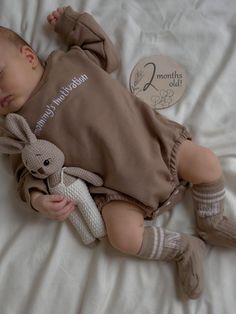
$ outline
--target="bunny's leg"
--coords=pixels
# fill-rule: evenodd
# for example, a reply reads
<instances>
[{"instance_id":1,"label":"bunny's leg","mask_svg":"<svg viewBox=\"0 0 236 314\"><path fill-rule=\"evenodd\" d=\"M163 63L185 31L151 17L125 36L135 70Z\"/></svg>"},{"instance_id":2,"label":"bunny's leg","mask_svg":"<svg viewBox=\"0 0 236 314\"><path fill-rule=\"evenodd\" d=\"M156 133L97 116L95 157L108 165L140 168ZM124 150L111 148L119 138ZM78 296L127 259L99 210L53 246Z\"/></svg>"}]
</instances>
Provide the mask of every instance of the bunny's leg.
<instances>
[{"instance_id":1,"label":"bunny's leg","mask_svg":"<svg viewBox=\"0 0 236 314\"><path fill-rule=\"evenodd\" d=\"M87 186L84 182L80 180L79 187L77 190L78 195L77 200L77 204L80 211L90 230L93 235L97 238L101 238L105 236L106 232L105 225L100 212L97 207L93 199L90 194Z\"/></svg>"},{"instance_id":2,"label":"bunny's leg","mask_svg":"<svg viewBox=\"0 0 236 314\"><path fill-rule=\"evenodd\" d=\"M73 225L75 227L81 238L81 239L85 245L89 245L93 243L96 239L90 231L82 215L78 209L77 207L69 216L69 219Z\"/></svg>"}]
</instances>

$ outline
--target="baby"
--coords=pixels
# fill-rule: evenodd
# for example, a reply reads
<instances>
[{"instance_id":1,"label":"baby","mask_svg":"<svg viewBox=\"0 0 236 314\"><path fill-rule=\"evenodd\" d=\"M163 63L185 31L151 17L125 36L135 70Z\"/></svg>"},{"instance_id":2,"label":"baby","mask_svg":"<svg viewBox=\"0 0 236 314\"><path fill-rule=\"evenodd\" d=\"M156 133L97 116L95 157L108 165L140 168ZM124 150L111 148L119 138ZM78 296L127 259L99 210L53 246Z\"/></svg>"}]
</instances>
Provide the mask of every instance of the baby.
<instances>
[{"instance_id":1,"label":"baby","mask_svg":"<svg viewBox=\"0 0 236 314\"><path fill-rule=\"evenodd\" d=\"M16 112L25 118L37 137L51 141L65 153L65 166L77 166L95 173L103 178L104 186L100 187L90 186L90 190L103 217L106 226L108 239L112 246L123 253L146 259L172 261L176 262L180 285L185 294L192 299L199 297L203 288L203 259L205 251L204 242L199 238L153 226L144 226L144 219L150 219L173 206L179 199L186 185L191 184L198 235L210 244L227 247L236 247L236 223L223 216L224 208L224 184L220 163L212 151L191 142L191 136L184 126L169 120L156 113L146 104L132 95L118 82L108 75L118 67L118 60L114 46L101 28L88 13L79 14L68 7L59 8L48 16L48 22L52 27L68 44L68 52L59 50L51 53L43 64L31 47L15 33L5 28L0 28L0 114L5 115L12 112ZM60 195L48 195L45 183L36 179L23 167L19 156L11 156L14 170L18 179L21 198L29 203L33 208L49 218L64 221L74 209L74 204Z\"/></svg>"}]
</instances>

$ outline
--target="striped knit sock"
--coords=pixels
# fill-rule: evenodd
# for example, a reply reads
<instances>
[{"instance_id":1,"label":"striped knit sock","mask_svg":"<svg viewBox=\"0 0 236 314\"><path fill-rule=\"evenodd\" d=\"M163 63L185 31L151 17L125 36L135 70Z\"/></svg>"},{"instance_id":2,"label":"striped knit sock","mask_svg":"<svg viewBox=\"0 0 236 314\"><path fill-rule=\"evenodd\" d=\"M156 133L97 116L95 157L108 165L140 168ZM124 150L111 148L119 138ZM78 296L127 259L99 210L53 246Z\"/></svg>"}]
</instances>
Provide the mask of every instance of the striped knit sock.
<instances>
[{"instance_id":1,"label":"striped knit sock","mask_svg":"<svg viewBox=\"0 0 236 314\"><path fill-rule=\"evenodd\" d=\"M220 179L211 183L208 183L193 185L192 189L192 193L194 202L194 206L196 214L197 224L199 234L204 240L210 244L219 246L228 247L236 247L236 221L231 220L223 216L224 206L225 191L223 178L221 177Z\"/></svg>"},{"instance_id":2,"label":"striped knit sock","mask_svg":"<svg viewBox=\"0 0 236 314\"><path fill-rule=\"evenodd\" d=\"M174 261L177 263L178 274L183 291L189 298L194 299L199 297L203 288L203 270L202 261L205 251L205 245L200 239L190 236L166 230L156 227L145 227L144 231L143 242L140 250L137 256L147 259L155 260Z\"/></svg>"}]
</instances>

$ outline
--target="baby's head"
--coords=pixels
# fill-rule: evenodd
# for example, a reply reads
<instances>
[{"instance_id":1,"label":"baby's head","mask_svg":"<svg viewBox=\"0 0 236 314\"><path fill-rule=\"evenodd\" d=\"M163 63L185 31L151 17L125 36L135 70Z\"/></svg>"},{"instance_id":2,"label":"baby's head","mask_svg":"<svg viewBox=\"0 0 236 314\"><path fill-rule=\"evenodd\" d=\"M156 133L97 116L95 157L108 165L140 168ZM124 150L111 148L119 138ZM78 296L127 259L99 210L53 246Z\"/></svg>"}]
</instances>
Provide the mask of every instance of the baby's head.
<instances>
[{"instance_id":1,"label":"baby's head","mask_svg":"<svg viewBox=\"0 0 236 314\"><path fill-rule=\"evenodd\" d=\"M11 112L16 112L21 109L21 108L28 99L39 82L42 76L44 69L37 55L29 45L17 34L11 30L4 27L0 27L0 115L5 115Z\"/></svg>"}]
</instances>

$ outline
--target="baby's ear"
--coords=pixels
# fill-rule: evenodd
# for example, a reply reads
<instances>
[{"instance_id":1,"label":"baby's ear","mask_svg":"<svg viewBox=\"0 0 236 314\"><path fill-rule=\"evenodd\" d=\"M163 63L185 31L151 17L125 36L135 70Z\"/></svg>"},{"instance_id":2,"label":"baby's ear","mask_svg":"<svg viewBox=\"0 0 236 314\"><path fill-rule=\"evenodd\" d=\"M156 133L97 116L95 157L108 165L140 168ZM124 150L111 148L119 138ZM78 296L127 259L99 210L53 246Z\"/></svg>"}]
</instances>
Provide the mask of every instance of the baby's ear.
<instances>
[{"instance_id":1,"label":"baby's ear","mask_svg":"<svg viewBox=\"0 0 236 314\"><path fill-rule=\"evenodd\" d=\"M14 113L11 113L7 115L5 119L5 126L6 130L12 134L15 138L25 143L32 143L36 141L37 141L37 139L33 132L31 130L27 122L23 117L19 115Z\"/></svg>"},{"instance_id":2,"label":"baby's ear","mask_svg":"<svg viewBox=\"0 0 236 314\"><path fill-rule=\"evenodd\" d=\"M26 60L30 63L33 69L35 69L39 63L39 60L36 54L32 48L29 46L25 45L21 47L21 53Z\"/></svg>"}]
</instances>

